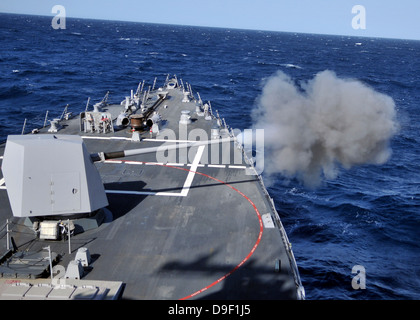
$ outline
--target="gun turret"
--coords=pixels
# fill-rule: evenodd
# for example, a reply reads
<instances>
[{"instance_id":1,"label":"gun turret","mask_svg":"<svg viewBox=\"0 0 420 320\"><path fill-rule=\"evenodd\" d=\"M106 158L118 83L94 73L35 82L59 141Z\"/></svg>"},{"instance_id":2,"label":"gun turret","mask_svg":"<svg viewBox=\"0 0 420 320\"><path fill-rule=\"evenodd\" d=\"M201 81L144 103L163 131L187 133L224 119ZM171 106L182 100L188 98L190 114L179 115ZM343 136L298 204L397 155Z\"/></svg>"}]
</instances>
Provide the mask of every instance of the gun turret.
<instances>
[{"instance_id":1,"label":"gun turret","mask_svg":"<svg viewBox=\"0 0 420 320\"><path fill-rule=\"evenodd\" d=\"M230 138L207 141L200 141L166 145L154 147L89 154L81 137L70 135L10 135L7 140L2 167L2 169L13 214L17 217L26 217L72 215L82 213L89 213L107 206L108 202L103 183L94 162L156 152L231 141L235 138Z\"/></svg>"}]
</instances>

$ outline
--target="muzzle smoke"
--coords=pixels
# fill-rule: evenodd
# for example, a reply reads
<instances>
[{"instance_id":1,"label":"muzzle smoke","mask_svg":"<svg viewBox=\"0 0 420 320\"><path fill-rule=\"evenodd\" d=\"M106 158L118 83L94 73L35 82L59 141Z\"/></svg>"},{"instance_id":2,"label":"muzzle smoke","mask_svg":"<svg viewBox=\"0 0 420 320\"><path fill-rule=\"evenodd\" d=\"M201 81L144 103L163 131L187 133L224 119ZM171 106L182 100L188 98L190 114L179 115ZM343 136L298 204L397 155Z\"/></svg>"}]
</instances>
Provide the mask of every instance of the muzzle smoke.
<instances>
[{"instance_id":1,"label":"muzzle smoke","mask_svg":"<svg viewBox=\"0 0 420 320\"><path fill-rule=\"evenodd\" d=\"M384 164L392 154L388 143L397 130L395 104L392 98L368 87L359 81L339 78L332 71L324 71L317 74L312 80L296 86L291 78L280 71L267 80L253 115L255 128L264 128L264 145L265 149L264 170L265 174L281 173L288 177L297 177L310 187L317 187L321 182L323 177L333 179L337 176L340 166L348 169L356 165L367 164Z\"/></svg>"}]
</instances>

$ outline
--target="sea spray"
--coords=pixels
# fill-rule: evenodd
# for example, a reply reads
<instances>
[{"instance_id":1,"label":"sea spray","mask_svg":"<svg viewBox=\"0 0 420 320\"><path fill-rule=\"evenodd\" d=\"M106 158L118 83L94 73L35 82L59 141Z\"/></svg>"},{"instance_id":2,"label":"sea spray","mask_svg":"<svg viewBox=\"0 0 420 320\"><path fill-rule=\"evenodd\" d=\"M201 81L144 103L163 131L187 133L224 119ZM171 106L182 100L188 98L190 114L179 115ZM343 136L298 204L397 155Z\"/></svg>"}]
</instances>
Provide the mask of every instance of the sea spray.
<instances>
[{"instance_id":1,"label":"sea spray","mask_svg":"<svg viewBox=\"0 0 420 320\"><path fill-rule=\"evenodd\" d=\"M391 152L389 145L390 140L397 130L395 103L391 97L376 91L357 80L338 78L334 72L328 70L319 73L311 80L298 85L287 75L280 71L266 80L261 94L253 111L254 128L264 128L264 141L265 153L264 174L269 177L274 173L280 173L288 177L297 177L310 187L317 187L321 182L323 177L333 179L337 176L340 167L348 169L356 165L367 164L383 164L389 159Z\"/></svg>"}]
</instances>

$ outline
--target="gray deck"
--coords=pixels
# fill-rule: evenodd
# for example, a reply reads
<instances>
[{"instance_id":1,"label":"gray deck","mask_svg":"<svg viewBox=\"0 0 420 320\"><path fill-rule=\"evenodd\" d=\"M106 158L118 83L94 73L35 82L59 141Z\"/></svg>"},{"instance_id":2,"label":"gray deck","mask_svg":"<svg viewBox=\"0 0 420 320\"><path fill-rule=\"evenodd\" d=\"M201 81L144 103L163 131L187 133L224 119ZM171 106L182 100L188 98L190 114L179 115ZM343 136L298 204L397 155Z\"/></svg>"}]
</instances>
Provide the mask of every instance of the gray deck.
<instances>
[{"instance_id":1,"label":"gray deck","mask_svg":"<svg viewBox=\"0 0 420 320\"><path fill-rule=\"evenodd\" d=\"M237 148L232 141L229 152L230 163L224 163L221 150L218 164L211 161L215 146L195 147L189 150L189 159L178 152L175 161L165 163L157 161L155 154L139 155L96 163L106 189L109 205L106 209L105 220L99 227L77 234L71 238L71 254L68 253L68 242L37 240L34 233L22 221L12 217L4 183L0 193L0 222L3 227L7 218L12 222L12 235L19 250L39 251L50 244L51 250L62 256L59 264L66 267L79 247L87 247L92 257L92 263L85 271L83 280L117 281L125 284L122 299L297 299L300 282L292 253L277 213L258 176L246 174L250 167L242 158L242 150ZM157 109L164 122L159 134L151 138L149 132L142 133L142 142L132 142L129 127L106 134L80 132L78 116L62 122L63 127L57 134L75 134L83 136L85 144L91 153L140 148L161 145L163 137L171 130L177 132L176 139L184 140L186 136L178 133L180 110L190 110L193 121L188 127L188 131L203 127L210 139L213 122L195 114L195 102L182 102L182 90L170 89L168 98ZM116 118L122 109L122 105L110 105L106 108ZM3 229L0 234L0 250L7 251ZM0 148L0 156L4 150L3 144ZM275 270L279 260L281 268Z\"/></svg>"}]
</instances>

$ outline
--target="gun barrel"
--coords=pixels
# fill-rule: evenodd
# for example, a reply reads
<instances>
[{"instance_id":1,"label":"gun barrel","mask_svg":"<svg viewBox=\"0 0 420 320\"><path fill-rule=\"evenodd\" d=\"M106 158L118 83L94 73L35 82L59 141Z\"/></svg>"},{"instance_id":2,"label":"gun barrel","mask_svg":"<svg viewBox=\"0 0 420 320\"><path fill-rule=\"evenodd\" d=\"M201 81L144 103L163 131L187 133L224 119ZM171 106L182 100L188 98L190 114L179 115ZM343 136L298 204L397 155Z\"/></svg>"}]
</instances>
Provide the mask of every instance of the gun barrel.
<instances>
[{"instance_id":1,"label":"gun barrel","mask_svg":"<svg viewBox=\"0 0 420 320\"><path fill-rule=\"evenodd\" d=\"M98 161L102 161L110 159L123 158L129 156L152 153L157 153L155 152L170 150L201 146L202 145L206 145L230 142L236 139L230 137L228 138L209 140L192 142L188 142L179 144L175 143L175 144L164 143L163 145L156 147L142 148L136 149L124 150L112 152L101 152L90 155L94 162Z\"/></svg>"}]
</instances>

